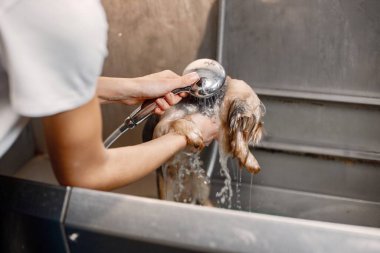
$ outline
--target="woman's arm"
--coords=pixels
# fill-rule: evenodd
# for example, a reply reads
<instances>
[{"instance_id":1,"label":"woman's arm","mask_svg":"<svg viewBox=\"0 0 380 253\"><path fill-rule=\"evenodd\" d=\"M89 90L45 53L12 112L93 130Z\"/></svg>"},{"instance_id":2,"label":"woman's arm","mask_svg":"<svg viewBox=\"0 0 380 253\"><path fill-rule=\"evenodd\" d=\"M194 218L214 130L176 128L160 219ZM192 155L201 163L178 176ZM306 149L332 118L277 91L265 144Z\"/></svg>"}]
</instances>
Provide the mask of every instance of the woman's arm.
<instances>
[{"instance_id":1,"label":"woman's arm","mask_svg":"<svg viewBox=\"0 0 380 253\"><path fill-rule=\"evenodd\" d=\"M47 117L43 119L44 130L51 160L55 173L59 182L64 185L76 186L96 189L107 190L113 189L127 184L137 180L150 173L186 146L186 139L183 135L169 134L148 142L138 145L105 150L101 135L101 116L98 99L94 98L88 103L76 109Z\"/></svg>"},{"instance_id":2,"label":"woman's arm","mask_svg":"<svg viewBox=\"0 0 380 253\"><path fill-rule=\"evenodd\" d=\"M189 86L199 80L199 75L195 72L182 76L180 76L169 70L164 71L137 78L125 78L103 77L98 77L97 88L97 95L102 103L123 103L128 105L132 105L144 102L145 99L159 98L155 100L158 106L155 112L161 114L172 105L178 103L181 99L181 95L174 95L171 91L177 88Z\"/></svg>"}]
</instances>

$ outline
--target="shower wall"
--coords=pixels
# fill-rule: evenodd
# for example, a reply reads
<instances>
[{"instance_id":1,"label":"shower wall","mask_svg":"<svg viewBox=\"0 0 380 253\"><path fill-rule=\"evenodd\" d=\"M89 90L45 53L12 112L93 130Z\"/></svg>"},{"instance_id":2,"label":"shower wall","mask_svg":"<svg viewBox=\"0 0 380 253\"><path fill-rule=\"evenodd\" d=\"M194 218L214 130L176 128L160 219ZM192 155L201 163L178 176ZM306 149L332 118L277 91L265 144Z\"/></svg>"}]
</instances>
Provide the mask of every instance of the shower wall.
<instances>
[{"instance_id":1,"label":"shower wall","mask_svg":"<svg viewBox=\"0 0 380 253\"><path fill-rule=\"evenodd\" d=\"M380 17L380 1L372 0L356 1L320 0L316 1L300 0L235 0L225 2L224 14L225 14L223 49L223 63L229 75L247 81L257 92L267 108L267 114L264 119L266 135L262 143L254 151L263 171L254 177L255 184L378 201L380 200ZM246 172L242 180L250 183L250 176Z\"/></svg>"}]
</instances>

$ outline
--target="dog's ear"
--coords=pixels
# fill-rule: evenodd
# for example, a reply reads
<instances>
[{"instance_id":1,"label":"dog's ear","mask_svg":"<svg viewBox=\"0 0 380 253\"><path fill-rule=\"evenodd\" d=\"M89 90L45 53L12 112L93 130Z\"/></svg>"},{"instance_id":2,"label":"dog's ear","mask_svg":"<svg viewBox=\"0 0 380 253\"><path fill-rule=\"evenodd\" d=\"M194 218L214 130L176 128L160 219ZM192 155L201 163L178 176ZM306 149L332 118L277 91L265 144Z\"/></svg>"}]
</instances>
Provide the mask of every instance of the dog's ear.
<instances>
[{"instance_id":1,"label":"dog's ear","mask_svg":"<svg viewBox=\"0 0 380 253\"><path fill-rule=\"evenodd\" d=\"M255 108L247 104L246 100L235 98L230 104L227 116L228 136L228 140L230 151L239 161L240 166L246 167L249 172L256 173L260 171L260 167L256 159L251 153L248 144L257 144L263 136L263 123L261 118L265 112L264 108L262 104Z\"/></svg>"},{"instance_id":2,"label":"dog's ear","mask_svg":"<svg viewBox=\"0 0 380 253\"><path fill-rule=\"evenodd\" d=\"M227 119L228 124L229 128L229 135L231 140L237 140L237 134L239 131L242 135L243 141L247 143L257 144L261 140L263 133L263 123L261 119L264 106L261 103L259 108L256 108L253 113L250 109L245 100L238 99L234 99L231 103L229 109Z\"/></svg>"},{"instance_id":3,"label":"dog's ear","mask_svg":"<svg viewBox=\"0 0 380 253\"><path fill-rule=\"evenodd\" d=\"M261 120L257 125L255 130L252 131L252 138L250 142L250 143L254 144L258 144L261 140L264 134L264 129L263 124L264 124Z\"/></svg>"}]
</instances>

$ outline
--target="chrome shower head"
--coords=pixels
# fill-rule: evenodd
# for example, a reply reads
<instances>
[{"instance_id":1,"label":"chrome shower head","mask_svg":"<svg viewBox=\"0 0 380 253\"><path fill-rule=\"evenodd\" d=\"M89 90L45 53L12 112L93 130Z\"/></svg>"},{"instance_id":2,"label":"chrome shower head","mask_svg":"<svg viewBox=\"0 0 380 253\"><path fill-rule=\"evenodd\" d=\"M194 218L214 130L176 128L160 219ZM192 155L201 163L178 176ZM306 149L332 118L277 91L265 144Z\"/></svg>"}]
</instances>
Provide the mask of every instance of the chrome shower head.
<instances>
[{"instance_id":1,"label":"chrome shower head","mask_svg":"<svg viewBox=\"0 0 380 253\"><path fill-rule=\"evenodd\" d=\"M209 59L199 59L194 61L187 66L183 72L183 75L193 72L197 72L200 77L200 80L190 86L174 90L173 93L188 92L193 96L197 98L209 98L216 95L221 90L224 85L226 78L226 74L224 69L217 61Z\"/></svg>"}]
</instances>

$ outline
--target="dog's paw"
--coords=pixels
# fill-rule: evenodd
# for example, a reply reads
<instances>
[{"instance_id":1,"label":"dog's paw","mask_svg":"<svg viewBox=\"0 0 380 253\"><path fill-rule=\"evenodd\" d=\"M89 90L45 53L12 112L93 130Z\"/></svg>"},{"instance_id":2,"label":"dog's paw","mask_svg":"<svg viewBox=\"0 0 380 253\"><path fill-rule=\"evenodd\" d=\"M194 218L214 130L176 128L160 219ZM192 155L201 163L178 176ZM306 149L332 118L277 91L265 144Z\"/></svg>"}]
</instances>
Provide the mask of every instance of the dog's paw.
<instances>
[{"instance_id":1,"label":"dog's paw","mask_svg":"<svg viewBox=\"0 0 380 253\"><path fill-rule=\"evenodd\" d=\"M203 139L201 131L198 128L191 120L185 119L179 119L177 120L172 122L169 131L172 132L185 136L187 141L188 146L195 151L199 151L203 149L205 145Z\"/></svg>"}]
</instances>

